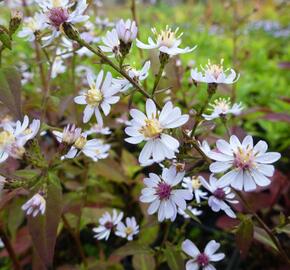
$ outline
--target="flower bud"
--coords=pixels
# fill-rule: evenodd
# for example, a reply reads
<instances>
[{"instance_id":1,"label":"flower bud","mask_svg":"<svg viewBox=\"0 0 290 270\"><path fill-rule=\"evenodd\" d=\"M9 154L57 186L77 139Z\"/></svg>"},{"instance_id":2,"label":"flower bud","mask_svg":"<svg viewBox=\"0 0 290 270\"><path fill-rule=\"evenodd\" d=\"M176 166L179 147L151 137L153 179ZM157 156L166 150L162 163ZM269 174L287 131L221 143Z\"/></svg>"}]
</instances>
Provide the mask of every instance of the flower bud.
<instances>
[{"instance_id":1,"label":"flower bud","mask_svg":"<svg viewBox=\"0 0 290 270\"><path fill-rule=\"evenodd\" d=\"M16 32L19 27L21 23L23 18L23 14L19 11L12 11L11 16L11 18L9 24L9 29L10 35L12 35Z\"/></svg>"},{"instance_id":2,"label":"flower bud","mask_svg":"<svg viewBox=\"0 0 290 270\"><path fill-rule=\"evenodd\" d=\"M66 36L70 39L75 41L79 41L80 39L80 35L78 31L71 23L65 22L63 23L62 23L60 27L61 31L65 33Z\"/></svg>"}]
</instances>

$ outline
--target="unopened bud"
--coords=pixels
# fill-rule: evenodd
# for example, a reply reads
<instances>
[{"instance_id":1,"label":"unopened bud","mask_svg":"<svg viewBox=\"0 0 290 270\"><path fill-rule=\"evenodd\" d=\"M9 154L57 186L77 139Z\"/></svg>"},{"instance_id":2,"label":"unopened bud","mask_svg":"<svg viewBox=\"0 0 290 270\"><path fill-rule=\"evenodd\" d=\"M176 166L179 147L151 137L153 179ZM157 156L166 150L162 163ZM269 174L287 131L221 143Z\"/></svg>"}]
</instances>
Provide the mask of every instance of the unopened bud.
<instances>
[{"instance_id":1,"label":"unopened bud","mask_svg":"<svg viewBox=\"0 0 290 270\"><path fill-rule=\"evenodd\" d=\"M63 33L65 33L66 36L70 39L75 41L79 41L80 39L80 35L78 31L72 24L68 22L65 22L61 24L60 28Z\"/></svg>"},{"instance_id":2,"label":"unopened bud","mask_svg":"<svg viewBox=\"0 0 290 270\"><path fill-rule=\"evenodd\" d=\"M0 46L1 44L5 47L3 48L7 48L11 50L12 45L11 43L11 39L8 31L5 27L0 25Z\"/></svg>"},{"instance_id":3,"label":"unopened bud","mask_svg":"<svg viewBox=\"0 0 290 270\"><path fill-rule=\"evenodd\" d=\"M10 35L12 35L16 32L19 27L21 23L23 18L23 14L19 11L12 11L11 16L11 18L9 24L9 29Z\"/></svg>"}]
</instances>

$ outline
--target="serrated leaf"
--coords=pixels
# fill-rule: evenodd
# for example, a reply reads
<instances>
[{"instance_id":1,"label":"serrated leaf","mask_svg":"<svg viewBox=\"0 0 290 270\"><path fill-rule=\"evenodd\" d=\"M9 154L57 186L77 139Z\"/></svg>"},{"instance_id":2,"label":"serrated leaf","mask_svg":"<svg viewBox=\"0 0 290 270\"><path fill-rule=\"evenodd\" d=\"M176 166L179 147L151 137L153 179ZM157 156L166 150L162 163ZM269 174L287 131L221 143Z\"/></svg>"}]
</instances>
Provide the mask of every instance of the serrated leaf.
<instances>
[{"instance_id":1,"label":"serrated leaf","mask_svg":"<svg viewBox=\"0 0 290 270\"><path fill-rule=\"evenodd\" d=\"M137 254L133 256L133 261L132 259L133 266L135 270L154 270L156 266L155 259L154 261L154 256L150 254Z\"/></svg>"},{"instance_id":2,"label":"serrated leaf","mask_svg":"<svg viewBox=\"0 0 290 270\"><path fill-rule=\"evenodd\" d=\"M166 242L166 248L164 249L164 253L166 260L167 263L171 270L177 270L184 269L184 264L183 259L179 251L177 251L175 246L168 242Z\"/></svg>"},{"instance_id":3,"label":"serrated leaf","mask_svg":"<svg viewBox=\"0 0 290 270\"><path fill-rule=\"evenodd\" d=\"M253 223L250 217L246 217L248 218L243 218L236 232L236 239L237 245L239 249L242 256L243 257L247 256L245 255L247 254L252 242L254 233L254 228Z\"/></svg>"}]
</instances>

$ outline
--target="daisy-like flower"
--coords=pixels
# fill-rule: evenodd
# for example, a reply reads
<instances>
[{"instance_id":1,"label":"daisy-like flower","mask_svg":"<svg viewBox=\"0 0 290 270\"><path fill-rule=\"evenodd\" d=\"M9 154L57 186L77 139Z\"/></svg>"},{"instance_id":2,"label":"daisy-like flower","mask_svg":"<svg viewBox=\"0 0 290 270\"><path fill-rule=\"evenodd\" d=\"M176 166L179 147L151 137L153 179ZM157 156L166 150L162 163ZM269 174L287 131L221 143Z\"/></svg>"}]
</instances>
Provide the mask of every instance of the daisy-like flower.
<instances>
[{"instance_id":1,"label":"daisy-like flower","mask_svg":"<svg viewBox=\"0 0 290 270\"><path fill-rule=\"evenodd\" d=\"M131 44L136 39L138 31L138 28L135 21L131 21L129 18L126 22L122 19L118 21L116 25L116 29L118 36L118 37L121 42L122 43L127 44Z\"/></svg>"},{"instance_id":2,"label":"daisy-like flower","mask_svg":"<svg viewBox=\"0 0 290 270\"><path fill-rule=\"evenodd\" d=\"M166 29L159 32L154 28L152 28L152 32L155 36L155 43L151 37L148 38L148 43L150 44L145 44L140 41L137 38L137 46L142 49L157 49L162 53L172 56L180 54L192 52L196 47L196 46L192 48L187 47L183 49L179 48L179 46L181 43L181 38L183 34L184 33L178 34L178 28L174 31L166 25Z\"/></svg>"},{"instance_id":3,"label":"daisy-like flower","mask_svg":"<svg viewBox=\"0 0 290 270\"><path fill-rule=\"evenodd\" d=\"M62 159L66 159L66 158L70 159L74 158L80 154L81 153L82 153L96 162L100 159L104 159L108 157L109 153L108 152L110 148L110 144L104 144L102 140L97 139L87 140L87 136L84 132L80 137L79 136L71 147L67 154L62 157Z\"/></svg>"},{"instance_id":4,"label":"daisy-like flower","mask_svg":"<svg viewBox=\"0 0 290 270\"><path fill-rule=\"evenodd\" d=\"M186 200L191 200L193 197L192 193L187 189L176 189L175 186L179 184L182 180L184 176L185 172L176 172L175 166L171 166L169 169L164 167L161 177L153 173L149 173L149 178L145 178L144 182L147 187L142 190L142 194L139 201L146 203L151 203L147 211L150 216L158 211L158 221L161 222L165 219L171 219L171 222L175 220L177 213L177 206L182 210L186 210Z\"/></svg>"},{"instance_id":5,"label":"daisy-like flower","mask_svg":"<svg viewBox=\"0 0 290 270\"><path fill-rule=\"evenodd\" d=\"M114 27L115 24L112 22L110 22L108 18L103 18L103 19L100 17L96 17L95 23L99 28L104 29L111 27Z\"/></svg>"},{"instance_id":6,"label":"daisy-like flower","mask_svg":"<svg viewBox=\"0 0 290 270\"><path fill-rule=\"evenodd\" d=\"M83 115L83 122L86 123L89 121L94 113L97 120L97 123L101 126L103 126L103 121L102 116L100 110L100 106L106 117L110 112L111 107L110 105L118 102L120 98L119 96L114 96L120 91L120 87L112 84L112 76L110 72L108 72L103 82L104 73L103 70L98 74L97 78L90 72L87 73L87 78L90 89L86 91L82 94L74 98L75 103L79 104L86 105Z\"/></svg>"},{"instance_id":7,"label":"daisy-like flower","mask_svg":"<svg viewBox=\"0 0 290 270\"><path fill-rule=\"evenodd\" d=\"M59 143L65 143L69 145L70 145L74 144L77 139L81 136L82 129L80 128L76 128L76 127L73 123L73 125L68 124L63 130L63 132L56 131L52 131L52 132L56 138Z\"/></svg>"},{"instance_id":8,"label":"daisy-like flower","mask_svg":"<svg viewBox=\"0 0 290 270\"><path fill-rule=\"evenodd\" d=\"M204 252L200 252L199 250L193 242L187 239L182 243L182 249L188 256L193 257L186 264L186 270L196 270L200 269L205 270L216 270L216 268L210 263L213 262L217 262L222 260L226 257L224 253L216 253L219 248L220 248L220 244L215 241L216 240L211 240L206 246Z\"/></svg>"},{"instance_id":9,"label":"daisy-like flower","mask_svg":"<svg viewBox=\"0 0 290 270\"><path fill-rule=\"evenodd\" d=\"M195 199L197 203L201 203L201 199L206 199L207 197L207 192L202 191L201 189L202 185L200 179L203 176L196 176L198 177L192 176L194 177L186 177L183 179L182 186L187 189L194 194Z\"/></svg>"},{"instance_id":10,"label":"daisy-like flower","mask_svg":"<svg viewBox=\"0 0 290 270\"><path fill-rule=\"evenodd\" d=\"M196 209L198 208L194 208L191 206L186 206L188 207L184 210L183 210L179 208L178 209L178 214L182 215L185 219L191 218L190 217L185 211L186 210L190 211L194 216L200 216L202 214L202 210Z\"/></svg>"},{"instance_id":11,"label":"daisy-like flower","mask_svg":"<svg viewBox=\"0 0 290 270\"><path fill-rule=\"evenodd\" d=\"M133 240L133 236L138 234L139 232L139 226L136 221L135 217L130 217L132 218L127 217L126 220L125 225L123 222L119 222L117 226L115 234L120 237L125 238L129 241L131 241Z\"/></svg>"},{"instance_id":12,"label":"daisy-like flower","mask_svg":"<svg viewBox=\"0 0 290 270\"><path fill-rule=\"evenodd\" d=\"M203 114L202 116L207 120L212 120L216 118L224 117L228 114L239 115L243 109L243 107L241 103L235 103L232 105L231 106L230 98L219 98L214 101L214 103L209 104L211 108L209 109L213 112L210 114Z\"/></svg>"},{"instance_id":13,"label":"daisy-like flower","mask_svg":"<svg viewBox=\"0 0 290 270\"><path fill-rule=\"evenodd\" d=\"M269 177L273 176L275 168L270 164L275 162L280 159L281 155L277 152L270 152L266 153L268 146L266 142L261 140L254 146L252 136L246 136L242 142L242 144L235 135L231 135L229 143L221 139L216 142L216 145L218 152L214 151L210 151L207 156L216 161L209 166L212 173L222 173L231 170L221 177L219 181L221 186L226 186L230 185L234 188L238 190L252 191L258 186L262 187L267 186L271 183Z\"/></svg>"},{"instance_id":14,"label":"daisy-like flower","mask_svg":"<svg viewBox=\"0 0 290 270\"><path fill-rule=\"evenodd\" d=\"M71 23L73 24L83 22L88 20L89 16L83 14L88 6L85 0L78 0L75 10L71 12L70 9L73 5L69 0L37 0L37 2L42 9L46 17L46 22L48 26L52 31L51 35L42 39L45 41L44 47L45 46L49 45L55 38L59 36L62 30L63 23Z\"/></svg>"},{"instance_id":15,"label":"daisy-like flower","mask_svg":"<svg viewBox=\"0 0 290 270\"><path fill-rule=\"evenodd\" d=\"M93 125L92 125L90 129L87 131L85 131L85 134L90 135L95 134L110 135L112 133L110 129L108 128L110 127L104 127L97 124Z\"/></svg>"},{"instance_id":16,"label":"daisy-like flower","mask_svg":"<svg viewBox=\"0 0 290 270\"><path fill-rule=\"evenodd\" d=\"M223 60L224 62L223 58L220 63L221 64L211 64L210 60L208 60L208 64L204 67L206 68L201 67L204 73L200 72L199 72L197 68L191 71L191 76L194 81L199 82L211 83L222 84L232 84L236 82L239 78L240 77L239 73L238 76L235 71L233 69L229 69L224 70L223 65ZM230 70L230 74L227 73Z\"/></svg>"},{"instance_id":17,"label":"daisy-like flower","mask_svg":"<svg viewBox=\"0 0 290 270\"><path fill-rule=\"evenodd\" d=\"M139 82L145 80L148 76L149 74L150 64L151 66L150 61L146 61L141 70L137 70L131 67L127 68L127 72L131 79L132 78L134 81ZM124 92L128 90L128 89L132 87L132 85L127 79L123 78L116 78L118 79L113 79L113 83L119 85L120 85L121 89L120 92Z\"/></svg>"},{"instance_id":18,"label":"daisy-like flower","mask_svg":"<svg viewBox=\"0 0 290 270\"><path fill-rule=\"evenodd\" d=\"M35 13L34 17L29 17L24 19L24 26L22 30L18 32L18 37L27 39L27 40L31 42L35 40L36 35L38 35L45 27L46 17L43 15L45 14Z\"/></svg>"},{"instance_id":19,"label":"daisy-like flower","mask_svg":"<svg viewBox=\"0 0 290 270\"><path fill-rule=\"evenodd\" d=\"M106 35L102 39L102 43L103 41L104 45L101 45L100 48L103 52L109 52L113 54L109 56L111 57L115 56L116 57L121 55L120 48L120 42L117 31L116 29L112 29L111 31L107 31Z\"/></svg>"},{"instance_id":20,"label":"daisy-like flower","mask_svg":"<svg viewBox=\"0 0 290 270\"><path fill-rule=\"evenodd\" d=\"M40 121L34 119L30 125L28 116L25 116L23 122L17 121L15 124L7 123L3 126L3 131L0 132L0 163L3 162L10 156L14 158L21 158L25 151L24 146L28 141L34 138L37 134L39 130L40 126Z\"/></svg>"},{"instance_id":21,"label":"daisy-like flower","mask_svg":"<svg viewBox=\"0 0 290 270\"><path fill-rule=\"evenodd\" d=\"M163 132L167 129L176 128L185 124L190 116L181 114L181 110L177 107L174 108L171 102L167 102L160 113L157 111L155 103L151 99L147 99L146 104L146 115L137 109L130 110L130 115L134 118L130 121L130 125L125 130L126 134L132 137L124 139L129 143L137 144L143 141L147 141L141 152L139 158L139 163L147 163L152 158L154 162L160 162L166 158L171 159L175 157L175 153L178 153L179 144L178 140Z\"/></svg>"},{"instance_id":22,"label":"daisy-like flower","mask_svg":"<svg viewBox=\"0 0 290 270\"><path fill-rule=\"evenodd\" d=\"M200 180L202 184L207 190L211 192L212 195L210 196L208 200L208 204L214 212L218 212L221 210L225 212L228 216L232 218L236 218L235 214L231 208L227 203L235 204L239 202L237 200L233 200L235 196L235 194L231 192L231 188L229 187L222 187L219 180L218 180L212 175L211 175L208 183L204 178L200 178Z\"/></svg>"},{"instance_id":23,"label":"daisy-like flower","mask_svg":"<svg viewBox=\"0 0 290 270\"><path fill-rule=\"evenodd\" d=\"M103 239L108 240L112 230L116 228L116 227L120 222L123 217L123 212L118 213L114 208L112 216L109 212L105 212L99 220L99 226L93 229L93 231L96 235L93 237L99 239L97 240L101 240Z\"/></svg>"},{"instance_id":24,"label":"daisy-like flower","mask_svg":"<svg viewBox=\"0 0 290 270\"><path fill-rule=\"evenodd\" d=\"M26 215L31 215L34 217L35 217L39 214L44 214L46 209L46 201L43 196L39 193L36 194L22 206L22 210L26 212Z\"/></svg>"}]
</instances>

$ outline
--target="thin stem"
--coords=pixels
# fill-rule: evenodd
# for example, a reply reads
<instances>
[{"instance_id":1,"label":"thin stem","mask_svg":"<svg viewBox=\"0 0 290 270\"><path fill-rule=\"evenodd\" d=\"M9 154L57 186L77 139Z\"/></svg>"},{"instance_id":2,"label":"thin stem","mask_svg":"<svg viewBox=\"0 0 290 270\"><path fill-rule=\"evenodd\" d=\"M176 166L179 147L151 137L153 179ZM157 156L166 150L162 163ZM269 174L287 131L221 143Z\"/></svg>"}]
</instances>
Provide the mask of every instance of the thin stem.
<instances>
[{"instance_id":1,"label":"thin stem","mask_svg":"<svg viewBox=\"0 0 290 270\"><path fill-rule=\"evenodd\" d=\"M232 137L231 136L231 133L229 128L227 124L227 121L226 116L221 116L221 118L220 118L223 125L224 125L228 138Z\"/></svg>"},{"instance_id":2,"label":"thin stem","mask_svg":"<svg viewBox=\"0 0 290 270\"><path fill-rule=\"evenodd\" d=\"M275 236L272 231L257 214L257 213L253 211L245 198L242 193L242 192L236 190L236 192L240 198L247 210L249 212L253 215L259 224L266 232L271 239L275 245L278 251L287 264L289 264L290 266L290 260L284 250L280 242Z\"/></svg>"},{"instance_id":3,"label":"thin stem","mask_svg":"<svg viewBox=\"0 0 290 270\"><path fill-rule=\"evenodd\" d=\"M62 218L64 225L68 231L69 231L73 238L76 244L80 255L84 264L85 268L86 270L88 265L85 254L81 244L79 236L76 234L74 230L70 225L68 221L64 215L62 215Z\"/></svg>"},{"instance_id":4,"label":"thin stem","mask_svg":"<svg viewBox=\"0 0 290 270\"><path fill-rule=\"evenodd\" d=\"M156 76L154 84L152 91L152 97L154 97L155 92L161 79L163 71L164 71L165 65L167 63L160 63L160 65L158 73Z\"/></svg>"},{"instance_id":5,"label":"thin stem","mask_svg":"<svg viewBox=\"0 0 290 270\"><path fill-rule=\"evenodd\" d=\"M132 17L135 22L137 26L138 28L139 26L139 24L137 14L136 4L136 0L132 0L131 3L131 9ZM139 53L141 58L143 58L143 53L142 49L138 48ZM139 30L137 33L137 38L140 39Z\"/></svg>"},{"instance_id":6,"label":"thin stem","mask_svg":"<svg viewBox=\"0 0 290 270\"><path fill-rule=\"evenodd\" d=\"M11 259L13 264L14 270L21 270L22 268L19 262L12 245L8 237L2 228L0 228L0 238L1 238L8 253Z\"/></svg>"},{"instance_id":7,"label":"thin stem","mask_svg":"<svg viewBox=\"0 0 290 270\"><path fill-rule=\"evenodd\" d=\"M105 55L103 53L99 47L95 48L97 49L94 48L89 44L83 40L79 38L80 39L76 40L81 45L85 47L98 56L103 60L103 62L109 65L116 71L128 80L137 90L139 92L144 96L147 98L151 98L151 96L140 86L138 82L131 78L127 72L122 69L121 69L114 63ZM158 109L161 109L161 106L153 99Z\"/></svg>"},{"instance_id":8,"label":"thin stem","mask_svg":"<svg viewBox=\"0 0 290 270\"><path fill-rule=\"evenodd\" d=\"M192 127L191 137L193 138L195 134L195 132L198 126L202 120L202 117L201 117L208 105L212 97L215 93L217 86L216 84L208 84L208 88L207 92L208 92L207 98L201 109L200 109L195 118L195 122L193 128Z\"/></svg>"}]
</instances>

